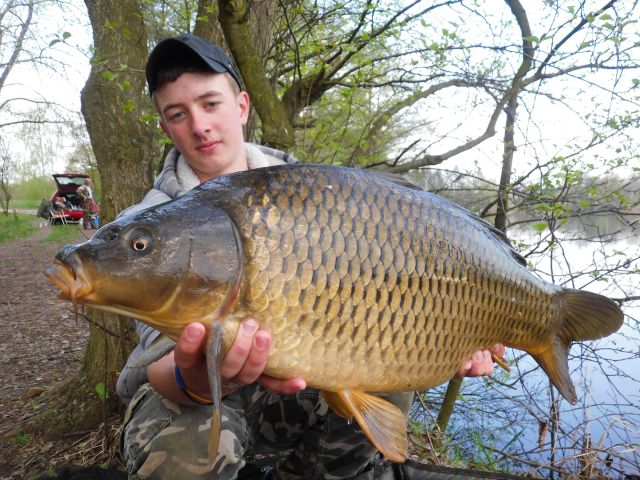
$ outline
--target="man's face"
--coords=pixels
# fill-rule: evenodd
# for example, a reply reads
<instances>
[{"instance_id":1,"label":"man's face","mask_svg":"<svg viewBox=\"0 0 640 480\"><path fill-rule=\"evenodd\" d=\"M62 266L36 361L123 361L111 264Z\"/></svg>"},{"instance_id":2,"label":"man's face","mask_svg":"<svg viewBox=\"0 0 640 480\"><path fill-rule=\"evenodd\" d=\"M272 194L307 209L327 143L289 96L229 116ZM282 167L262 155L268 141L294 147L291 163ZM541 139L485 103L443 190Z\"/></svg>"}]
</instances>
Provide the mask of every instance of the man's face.
<instances>
[{"instance_id":1,"label":"man's face","mask_svg":"<svg viewBox=\"0 0 640 480\"><path fill-rule=\"evenodd\" d=\"M166 84L155 92L155 101L161 116L161 127L172 140L202 182L218 176L247 169L243 133L243 126L247 123L249 108L249 98L246 92L235 93L226 76L222 74L196 73L184 73L175 81Z\"/></svg>"}]
</instances>

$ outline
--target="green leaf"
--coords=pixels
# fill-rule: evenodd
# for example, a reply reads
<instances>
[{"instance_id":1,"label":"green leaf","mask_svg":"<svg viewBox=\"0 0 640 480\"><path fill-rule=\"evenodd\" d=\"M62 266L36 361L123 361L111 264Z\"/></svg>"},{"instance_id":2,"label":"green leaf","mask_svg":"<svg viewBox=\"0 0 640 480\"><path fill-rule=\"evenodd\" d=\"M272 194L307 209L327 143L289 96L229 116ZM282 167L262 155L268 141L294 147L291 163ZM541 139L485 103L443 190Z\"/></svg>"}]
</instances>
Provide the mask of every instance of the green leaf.
<instances>
[{"instance_id":1,"label":"green leaf","mask_svg":"<svg viewBox=\"0 0 640 480\"><path fill-rule=\"evenodd\" d=\"M53 40L49 43L49 47L51 47L56 44L60 42L60 40L59 39L55 39Z\"/></svg>"},{"instance_id":2,"label":"green leaf","mask_svg":"<svg viewBox=\"0 0 640 480\"><path fill-rule=\"evenodd\" d=\"M105 80L112 81L115 77L115 75L113 73L113 72L107 70L102 72L102 76Z\"/></svg>"},{"instance_id":3,"label":"green leaf","mask_svg":"<svg viewBox=\"0 0 640 480\"><path fill-rule=\"evenodd\" d=\"M123 105L123 109L125 112L129 112L136 108L137 105L135 101L131 100L130 100Z\"/></svg>"},{"instance_id":4,"label":"green leaf","mask_svg":"<svg viewBox=\"0 0 640 480\"><path fill-rule=\"evenodd\" d=\"M103 401L106 399L106 387L104 383L100 382L101 383L96 384L95 389L100 400Z\"/></svg>"},{"instance_id":5,"label":"green leaf","mask_svg":"<svg viewBox=\"0 0 640 480\"><path fill-rule=\"evenodd\" d=\"M605 13L600 16L599 19L603 21L610 20L613 18L611 15Z\"/></svg>"},{"instance_id":6,"label":"green leaf","mask_svg":"<svg viewBox=\"0 0 640 480\"><path fill-rule=\"evenodd\" d=\"M66 31L64 33L63 31L62 38L65 40L71 37L71 33Z\"/></svg>"},{"instance_id":7,"label":"green leaf","mask_svg":"<svg viewBox=\"0 0 640 480\"><path fill-rule=\"evenodd\" d=\"M545 230L548 226L547 223L542 222L534 224L534 228L537 232L541 232Z\"/></svg>"}]
</instances>

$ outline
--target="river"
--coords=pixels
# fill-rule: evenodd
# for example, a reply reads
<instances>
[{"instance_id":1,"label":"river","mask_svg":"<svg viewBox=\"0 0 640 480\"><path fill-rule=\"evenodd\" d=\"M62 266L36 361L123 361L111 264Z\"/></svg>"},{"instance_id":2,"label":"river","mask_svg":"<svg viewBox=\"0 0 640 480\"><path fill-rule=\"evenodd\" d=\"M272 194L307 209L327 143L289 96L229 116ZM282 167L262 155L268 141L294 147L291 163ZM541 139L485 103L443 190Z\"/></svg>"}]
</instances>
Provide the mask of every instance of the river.
<instances>
[{"instance_id":1,"label":"river","mask_svg":"<svg viewBox=\"0 0 640 480\"><path fill-rule=\"evenodd\" d=\"M466 379L462 389L463 396L457 401L456 410L447 432L452 440L447 452L467 460L472 458L512 471L527 472L547 478L560 478L562 471L578 472L587 464L612 478L623 478L627 475L640 475L640 302L624 302L625 324L618 332L602 340L576 344L571 348L570 361L571 376L576 387L579 402L574 406L549 389L548 379L532 358L520 351L509 350L506 357L512 365L512 373L496 372L492 379ZM583 288L617 299L640 294L640 248L637 241L630 238L607 246L585 242L565 243L552 261L549 255L527 257L538 274L547 280L565 281L568 287ZM414 420L431 424L429 418L435 418L445 385L427 392L426 403L431 407L426 413L418 403L414 409ZM554 423L551 404L555 398L558 408ZM544 468L535 468L525 462L539 463ZM573 277L573 284L566 281Z\"/></svg>"}]
</instances>

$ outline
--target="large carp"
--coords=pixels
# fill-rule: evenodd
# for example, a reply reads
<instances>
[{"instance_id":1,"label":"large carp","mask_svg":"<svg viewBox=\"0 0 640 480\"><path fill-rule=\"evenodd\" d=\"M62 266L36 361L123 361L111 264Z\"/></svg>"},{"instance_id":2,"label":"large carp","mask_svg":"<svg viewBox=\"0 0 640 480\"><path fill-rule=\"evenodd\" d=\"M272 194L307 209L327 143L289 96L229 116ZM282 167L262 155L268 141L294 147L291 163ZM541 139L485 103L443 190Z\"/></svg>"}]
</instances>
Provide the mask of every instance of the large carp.
<instances>
[{"instance_id":1,"label":"large carp","mask_svg":"<svg viewBox=\"0 0 640 480\"><path fill-rule=\"evenodd\" d=\"M408 391L433 387L449 379L472 352L499 342L531 354L565 398L575 404L576 393L568 372L568 353L572 342L600 338L618 330L624 318L617 304L601 295L558 287L535 277L501 232L458 205L409 184L399 177L367 171L329 166L289 165L258 169L215 178L173 201L119 219L101 228L89 242L63 248L46 274L62 290L61 297L107 311L135 317L175 340L187 324L197 320L208 326L207 352L214 410L210 454L215 455L218 443L221 386L217 363L233 341L241 320L251 315L273 335L265 374L280 378L301 377L320 391L337 414L356 419L373 444L386 456L399 462L406 458L406 419L395 406L367 392Z\"/></svg>"}]
</instances>

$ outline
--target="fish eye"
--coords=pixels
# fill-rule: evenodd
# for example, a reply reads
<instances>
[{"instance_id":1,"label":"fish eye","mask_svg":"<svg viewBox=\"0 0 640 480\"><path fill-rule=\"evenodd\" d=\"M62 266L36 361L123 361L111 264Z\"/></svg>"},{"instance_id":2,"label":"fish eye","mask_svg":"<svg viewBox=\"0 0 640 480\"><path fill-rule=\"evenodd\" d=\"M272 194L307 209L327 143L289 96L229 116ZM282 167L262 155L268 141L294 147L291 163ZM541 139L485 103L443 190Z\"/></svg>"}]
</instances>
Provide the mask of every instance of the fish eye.
<instances>
[{"instance_id":1,"label":"fish eye","mask_svg":"<svg viewBox=\"0 0 640 480\"><path fill-rule=\"evenodd\" d=\"M138 237L131 240L131 247L137 252L143 252L147 249L149 245L149 241L146 238Z\"/></svg>"}]
</instances>

